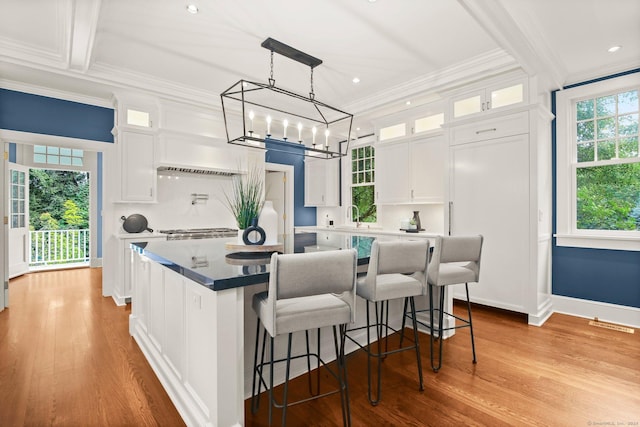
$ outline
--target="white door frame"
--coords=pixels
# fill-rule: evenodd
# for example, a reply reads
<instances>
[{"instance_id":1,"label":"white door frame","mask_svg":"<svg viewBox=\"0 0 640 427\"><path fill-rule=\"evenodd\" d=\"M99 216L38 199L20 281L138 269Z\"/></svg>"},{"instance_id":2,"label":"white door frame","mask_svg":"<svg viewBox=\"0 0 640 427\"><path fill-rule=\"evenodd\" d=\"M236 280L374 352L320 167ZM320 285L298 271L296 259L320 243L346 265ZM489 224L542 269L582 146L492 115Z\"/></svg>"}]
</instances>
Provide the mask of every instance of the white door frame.
<instances>
[{"instance_id":1,"label":"white door frame","mask_svg":"<svg viewBox=\"0 0 640 427\"><path fill-rule=\"evenodd\" d=\"M2 216L4 218L3 225L0 230L0 240L3 244L0 244L0 276L2 279L0 287L0 311L3 311L5 307L8 307L8 214L6 202L6 189L7 185L6 180L6 176L8 164L8 144L3 142L3 151L4 153L2 162L0 162L0 175L2 178L2 185L0 185L0 204Z\"/></svg>"},{"instance_id":2,"label":"white door frame","mask_svg":"<svg viewBox=\"0 0 640 427\"><path fill-rule=\"evenodd\" d=\"M266 162L265 165L265 171L271 171L284 172L285 176L285 216L286 214L285 223L285 234L294 234L294 167L291 165L286 165Z\"/></svg>"}]
</instances>

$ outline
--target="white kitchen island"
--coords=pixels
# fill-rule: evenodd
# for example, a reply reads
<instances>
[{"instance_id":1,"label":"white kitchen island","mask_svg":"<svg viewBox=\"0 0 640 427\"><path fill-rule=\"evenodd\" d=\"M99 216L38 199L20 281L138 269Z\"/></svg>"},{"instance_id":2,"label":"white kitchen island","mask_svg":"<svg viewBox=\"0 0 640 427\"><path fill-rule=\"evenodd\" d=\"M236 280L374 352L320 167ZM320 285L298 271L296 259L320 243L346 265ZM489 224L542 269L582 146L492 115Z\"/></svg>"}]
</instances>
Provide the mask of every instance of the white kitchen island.
<instances>
[{"instance_id":1,"label":"white kitchen island","mask_svg":"<svg viewBox=\"0 0 640 427\"><path fill-rule=\"evenodd\" d=\"M133 289L130 322L130 333L135 339L187 425L192 426L244 426L244 399L251 394L251 369L255 330L255 318L249 307L252 293L266 289L269 275L268 256L261 261L251 260L245 266L226 257L225 244L230 238L201 239L203 240L153 241L132 244L133 256L132 279ZM359 236L346 233L331 233L331 245L323 233L301 233L284 238L285 252L303 252L357 247L359 264L366 265L373 236ZM360 300L356 311L359 321L364 318L364 304ZM321 346L331 348L330 334L324 334ZM293 377L305 368L293 366ZM397 301L394 312L400 313L402 301ZM364 332L355 339L362 343L366 342ZM397 236L379 236L378 239L397 239ZM399 324L402 316L395 316ZM357 348L353 345L348 352Z\"/></svg>"}]
</instances>

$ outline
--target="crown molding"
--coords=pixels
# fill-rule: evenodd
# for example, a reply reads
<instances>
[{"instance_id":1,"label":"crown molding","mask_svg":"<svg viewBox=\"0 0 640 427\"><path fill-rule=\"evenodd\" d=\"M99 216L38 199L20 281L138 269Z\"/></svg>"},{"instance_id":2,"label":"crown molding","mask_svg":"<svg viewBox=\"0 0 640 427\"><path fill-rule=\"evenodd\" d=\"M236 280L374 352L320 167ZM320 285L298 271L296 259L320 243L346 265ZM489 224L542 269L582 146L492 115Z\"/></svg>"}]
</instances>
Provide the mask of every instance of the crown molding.
<instances>
[{"instance_id":1,"label":"crown molding","mask_svg":"<svg viewBox=\"0 0 640 427\"><path fill-rule=\"evenodd\" d=\"M365 114L387 106L391 103L417 96L425 96L429 94L436 94L449 91L461 86L495 75L518 69L520 65L507 53L501 49L496 49L466 61L438 71L414 79L376 93L371 96L346 105L344 108L356 114Z\"/></svg>"},{"instance_id":2,"label":"crown molding","mask_svg":"<svg viewBox=\"0 0 640 427\"><path fill-rule=\"evenodd\" d=\"M54 89L47 87L29 84L8 80L0 80L0 88L37 95L90 105L113 109L113 103L107 99L96 97Z\"/></svg>"},{"instance_id":3,"label":"crown molding","mask_svg":"<svg viewBox=\"0 0 640 427\"><path fill-rule=\"evenodd\" d=\"M151 77L145 74L137 73L100 63L93 63L90 70L87 75L104 83L123 89L129 89L138 92L142 92L159 97L194 105L221 109L220 94L183 85L176 84L172 82Z\"/></svg>"},{"instance_id":4,"label":"crown molding","mask_svg":"<svg viewBox=\"0 0 640 427\"><path fill-rule=\"evenodd\" d=\"M626 61L628 62L623 62L607 67L597 67L585 72L570 74L564 83L564 86L568 86L574 84L609 76L631 70L640 69L640 61Z\"/></svg>"}]
</instances>

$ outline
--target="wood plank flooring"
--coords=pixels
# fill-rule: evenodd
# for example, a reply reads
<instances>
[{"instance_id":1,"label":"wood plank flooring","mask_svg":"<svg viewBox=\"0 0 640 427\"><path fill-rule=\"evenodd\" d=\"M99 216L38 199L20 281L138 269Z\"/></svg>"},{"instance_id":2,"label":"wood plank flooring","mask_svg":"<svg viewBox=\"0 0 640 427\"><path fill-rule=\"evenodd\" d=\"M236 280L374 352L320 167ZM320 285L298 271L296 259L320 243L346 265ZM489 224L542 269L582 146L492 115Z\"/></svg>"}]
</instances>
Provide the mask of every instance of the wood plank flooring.
<instances>
[{"instance_id":1,"label":"wood plank flooring","mask_svg":"<svg viewBox=\"0 0 640 427\"><path fill-rule=\"evenodd\" d=\"M84 268L51 272L31 273L10 281L10 307L0 313L0 426L176 426L185 425L135 342L128 334L128 318L131 306L118 307L111 298L101 296L101 269Z\"/></svg>"},{"instance_id":2,"label":"wood plank flooring","mask_svg":"<svg viewBox=\"0 0 640 427\"><path fill-rule=\"evenodd\" d=\"M395 426L541 426L640 425L640 337L637 330L634 335L590 326L587 319L555 314L541 327L529 326L522 315L475 305L473 311L478 364L473 365L468 327L459 331L443 345L443 367L437 374L429 369L429 335L421 335L422 360L425 390L419 392L415 354L407 352L389 356L383 364L382 401L374 408L367 402L366 357L363 351L350 355L347 363L353 426L389 425ZM291 425L341 426L340 398L332 396L323 401L292 407L287 415ZM247 426L266 426L266 396L259 413L252 417L247 404ZM297 378L295 390L300 393L306 392L306 379ZM465 306L456 304L455 313L466 316ZM397 337L390 338L390 348L397 344ZM335 383L329 376L322 380L331 384ZM274 411L278 418L282 412Z\"/></svg>"},{"instance_id":3,"label":"wood plank flooring","mask_svg":"<svg viewBox=\"0 0 640 427\"><path fill-rule=\"evenodd\" d=\"M541 328L528 326L521 315L477 306L473 310L478 364L472 364L468 329L460 330L455 337L445 342L443 367L437 375L429 369L428 335L421 336L425 391L418 391L415 355L409 352L388 356L383 365L382 402L373 408L366 399L366 357L361 351L348 356L348 368L353 426L507 426L539 426L640 425L640 333L631 334L589 326L587 319L555 314ZM101 269L78 269L25 275L10 282L11 307L0 314L0 426L181 426L183 422L128 331L129 307L116 307L112 299L101 297ZM290 408L288 426L337 426L342 424L338 395ZM266 426L266 402L263 398L259 413L253 416L246 405L246 426ZM292 381L291 393L302 395L307 389L306 377ZM334 382L323 374L322 386L332 386ZM278 426L280 411L274 412L274 424ZM397 342L397 337L391 337L391 347Z\"/></svg>"}]
</instances>

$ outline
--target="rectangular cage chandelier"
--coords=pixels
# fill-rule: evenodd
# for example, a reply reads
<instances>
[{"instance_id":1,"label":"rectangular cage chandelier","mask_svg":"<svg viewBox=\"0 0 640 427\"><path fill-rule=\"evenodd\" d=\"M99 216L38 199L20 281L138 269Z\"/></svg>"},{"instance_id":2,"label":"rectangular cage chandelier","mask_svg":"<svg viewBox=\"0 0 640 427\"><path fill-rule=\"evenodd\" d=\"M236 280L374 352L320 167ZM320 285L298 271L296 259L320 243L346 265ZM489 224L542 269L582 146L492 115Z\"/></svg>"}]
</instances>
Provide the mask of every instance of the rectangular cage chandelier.
<instances>
[{"instance_id":1,"label":"rectangular cage chandelier","mask_svg":"<svg viewBox=\"0 0 640 427\"><path fill-rule=\"evenodd\" d=\"M323 64L321 60L271 38L267 38L260 46L270 50L270 77L267 83L255 82L242 79L221 94L222 109L228 143L250 147L279 151L319 158L328 159L345 156L348 152L353 120L353 115L316 100L313 85L313 71L316 66ZM302 95L277 87L273 75L273 62L274 52L310 67L310 91L308 96Z\"/></svg>"}]
</instances>

